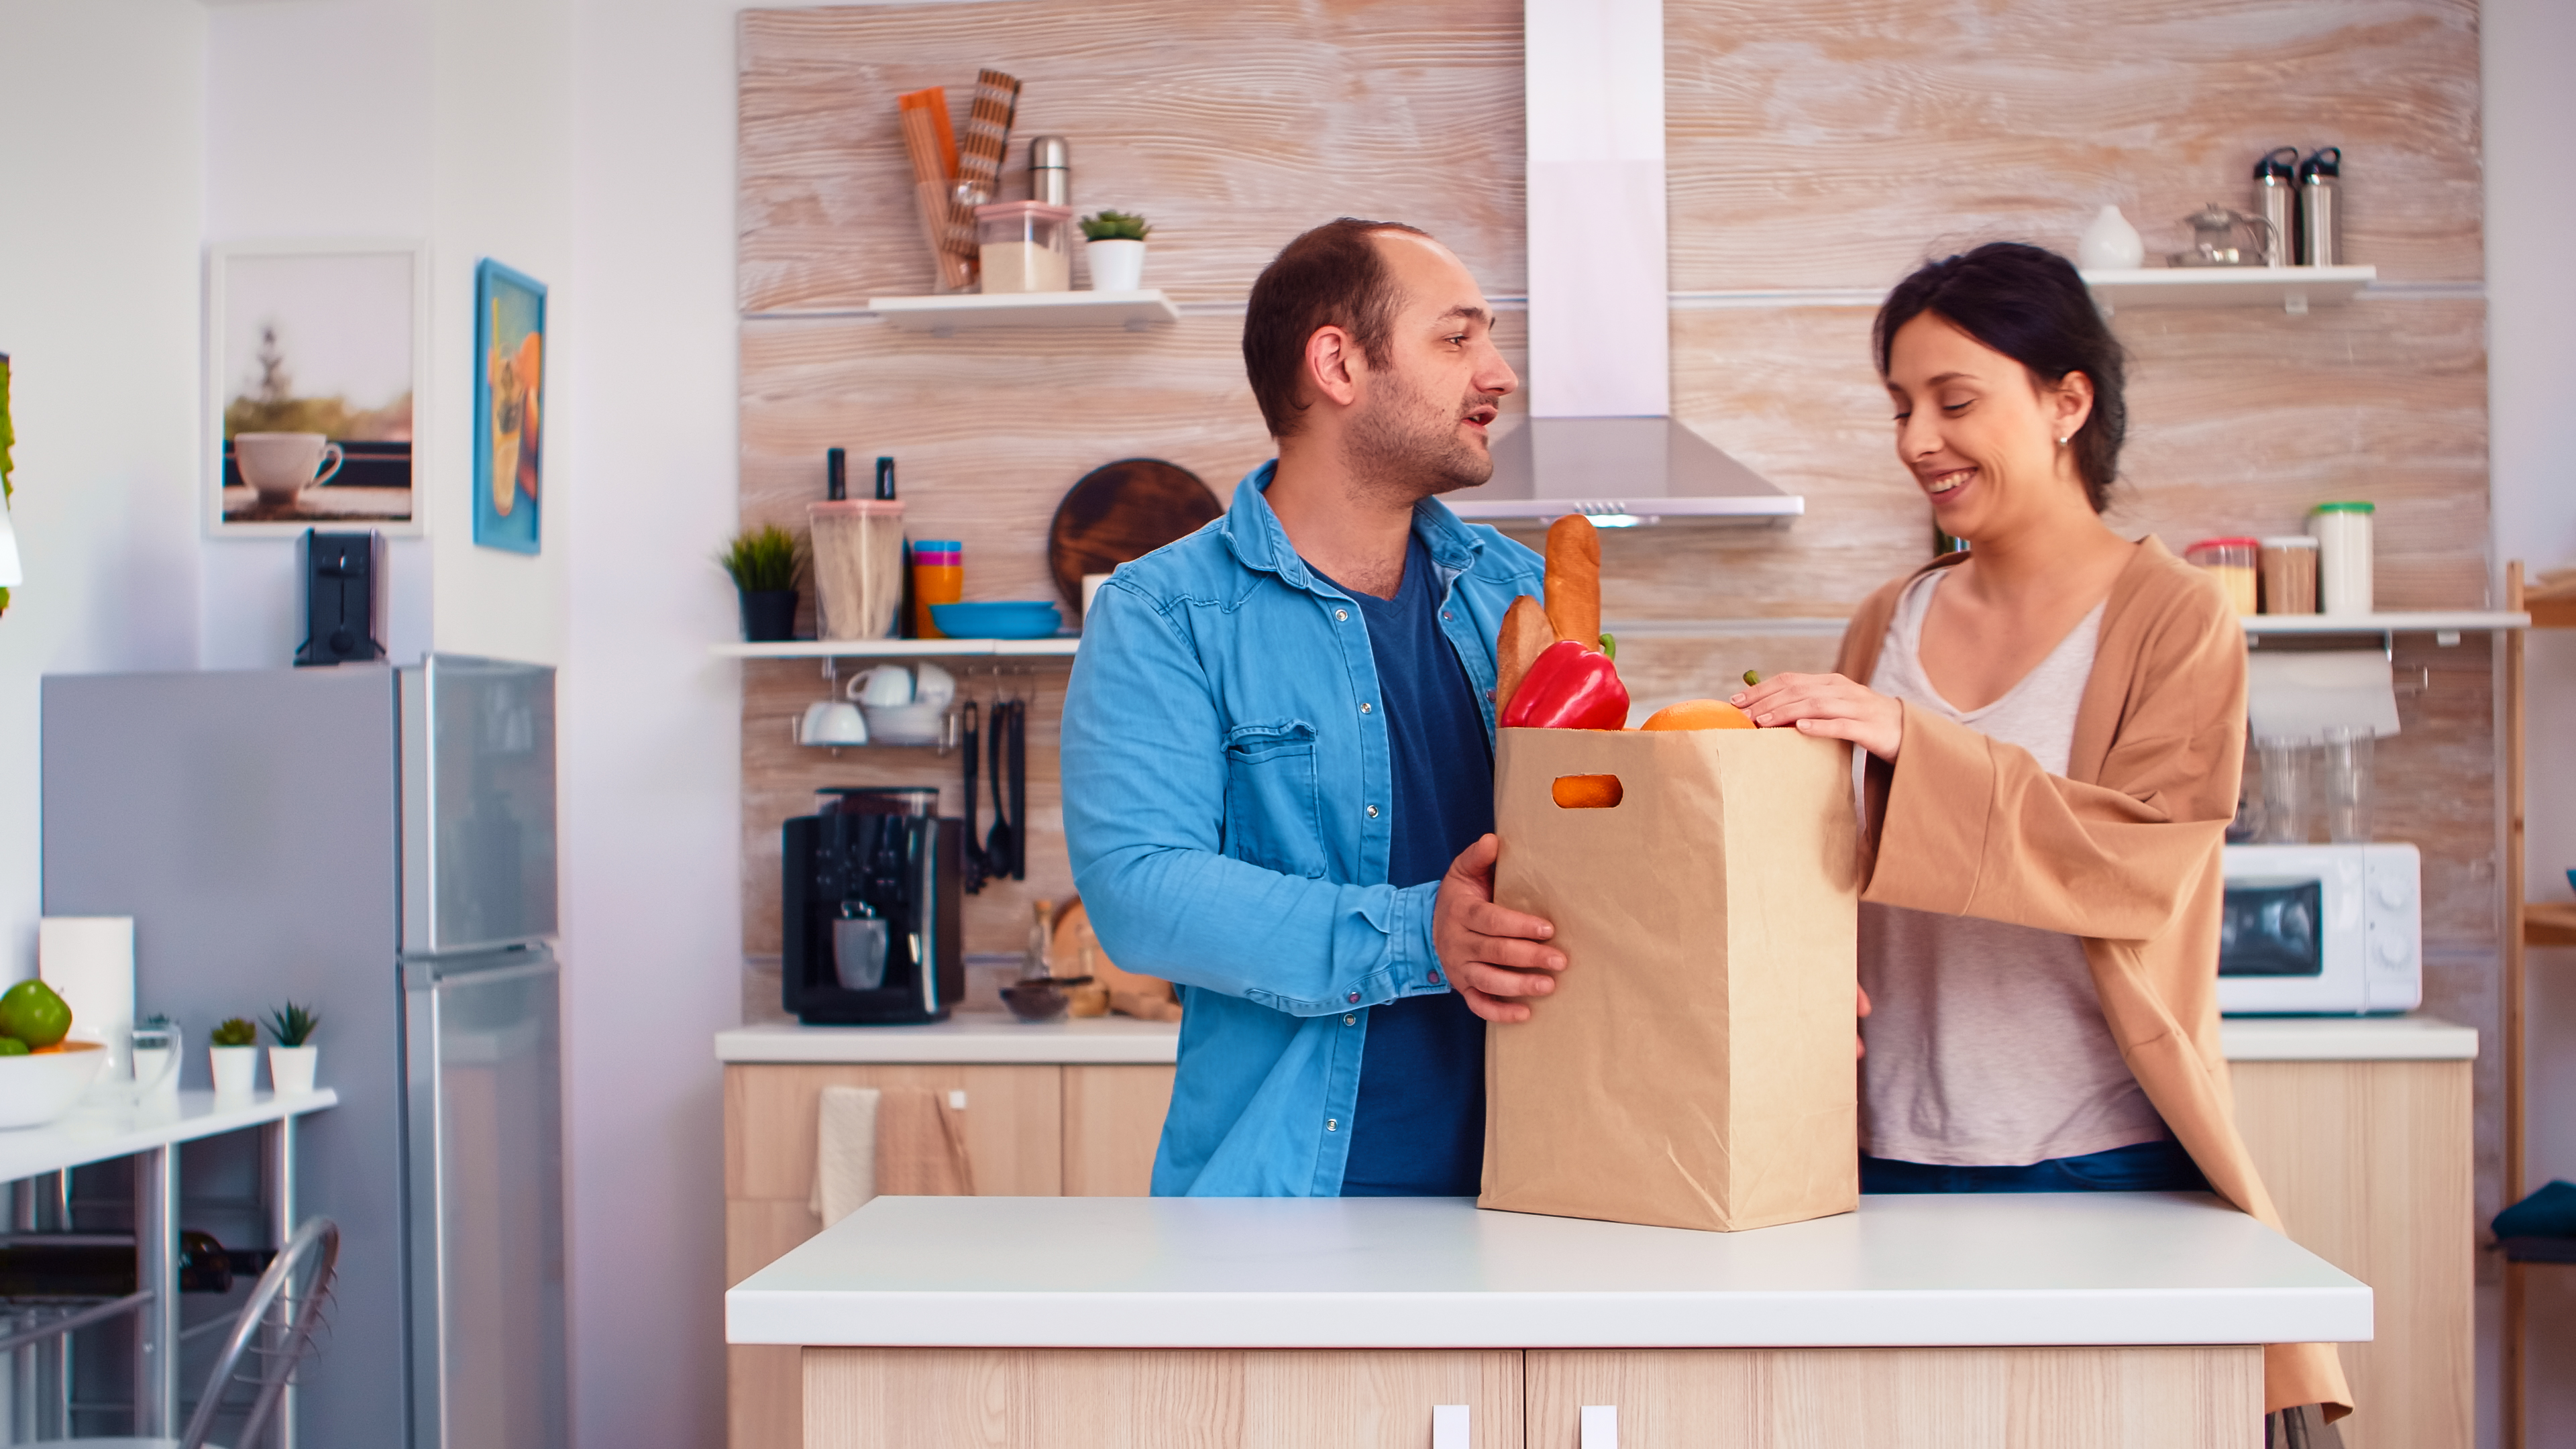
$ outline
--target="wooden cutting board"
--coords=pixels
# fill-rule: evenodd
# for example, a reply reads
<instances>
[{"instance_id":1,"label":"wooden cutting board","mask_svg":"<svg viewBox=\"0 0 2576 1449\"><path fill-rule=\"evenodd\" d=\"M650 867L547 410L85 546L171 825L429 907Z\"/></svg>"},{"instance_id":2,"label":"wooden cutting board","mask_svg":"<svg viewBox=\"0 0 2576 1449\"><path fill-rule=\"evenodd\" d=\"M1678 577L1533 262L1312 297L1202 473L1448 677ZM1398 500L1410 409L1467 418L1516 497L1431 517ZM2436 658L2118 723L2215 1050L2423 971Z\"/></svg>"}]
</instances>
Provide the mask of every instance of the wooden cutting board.
<instances>
[{"instance_id":1,"label":"wooden cutting board","mask_svg":"<svg viewBox=\"0 0 2576 1449\"><path fill-rule=\"evenodd\" d=\"M1079 615L1082 579L1086 574L1105 573L1190 533L1222 514L1222 503L1194 473L1159 459L1124 459L1094 469L1075 484L1060 503L1050 527L1049 560L1052 575L1069 609Z\"/></svg>"}]
</instances>

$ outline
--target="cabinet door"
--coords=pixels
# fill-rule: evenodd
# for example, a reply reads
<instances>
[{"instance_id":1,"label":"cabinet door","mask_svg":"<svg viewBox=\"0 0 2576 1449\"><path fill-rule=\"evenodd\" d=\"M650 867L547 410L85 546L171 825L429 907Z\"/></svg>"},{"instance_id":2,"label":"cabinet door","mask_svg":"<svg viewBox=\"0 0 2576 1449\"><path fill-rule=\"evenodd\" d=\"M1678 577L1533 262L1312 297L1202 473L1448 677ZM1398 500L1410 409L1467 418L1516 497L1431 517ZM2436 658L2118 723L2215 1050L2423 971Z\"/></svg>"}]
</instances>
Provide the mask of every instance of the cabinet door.
<instances>
[{"instance_id":1,"label":"cabinet door","mask_svg":"<svg viewBox=\"0 0 2576 1449\"><path fill-rule=\"evenodd\" d=\"M966 1137L976 1185L984 1195L1054 1196L1063 1184L1061 1071L1057 1066L940 1065L902 1066L750 1064L727 1066L725 1077L726 1283L735 1284L820 1231L821 1223L808 1207L816 1167L818 1098L824 1086L918 1087L967 1093ZM730 1449L796 1449L801 1441L798 1350L792 1346L736 1345L728 1347L728 1412Z\"/></svg>"},{"instance_id":2,"label":"cabinet door","mask_svg":"<svg viewBox=\"0 0 2576 1449\"><path fill-rule=\"evenodd\" d=\"M809 1348L803 1351L807 1449L1019 1449L1132 1449L1149 1444L1212 1449L1422 1449L1431 1442L1435 1405L1465 1405L1471 1449L1523 1449L1521 1353L1510 1350L1022 1350Z\"/></svg>"},{"instance_id":3,"label":"cabinet door","mask_svg":"<svg viewBox=\"0 0 2576 1449\"><path fill-rule=\"evenodd\" d=\"M1173 1066L1113 1065L1064 1067L1063 1193L1067 1196L1149 1196L1152 1168L1174 1081Z\"/></svg>"},{"instance_id":4,"label":"cabinet door","mask_svg":"<svg viewBox=\"0 0 2576 1449\"><path fill-rule=\"evenodd\" d=\"M2302 1061L2233 1063L2230 1070L2241 1133L2292 1239L2372 1287L2375 1340L2338 1345L2357 1408L2337 1426L2348 1449L2468 1449L2474 1440L2474 1227L2470 1061Z\"/></svg>"},{"instance_id":5,"label":"cabinet door","mask_svg":"<svg viewBox=\"0 0 2576 1449\"><path fill-rule=\"evenodd\" d=\"M1531 1350L1526 1356L1527 1449L1602 1449L1580 1431L1584 1406L1615 1408L1617 1449L1771 1449L1775 1446L1870 1446L1875 1449L1973 1449L2010 1445L2066 1449L2251 1449L2262 1442L2261 1350L2249 1347L2186 1347L1652 1350Z\"/></svg>"}]
</instances>

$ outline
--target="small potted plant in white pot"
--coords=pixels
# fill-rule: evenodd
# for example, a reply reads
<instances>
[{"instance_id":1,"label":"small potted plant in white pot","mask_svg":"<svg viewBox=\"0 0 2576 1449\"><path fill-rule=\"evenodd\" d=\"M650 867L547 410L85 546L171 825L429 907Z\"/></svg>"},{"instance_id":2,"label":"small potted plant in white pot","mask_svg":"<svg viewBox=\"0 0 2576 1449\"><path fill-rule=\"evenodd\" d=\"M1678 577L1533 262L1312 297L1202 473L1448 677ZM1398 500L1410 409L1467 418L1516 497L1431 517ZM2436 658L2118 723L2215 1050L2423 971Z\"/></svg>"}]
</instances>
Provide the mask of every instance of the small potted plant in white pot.
<instances>
[{"instance_id":1,"label":"small potted plant in white pot","mask_svg":"<svg viewBox=\"0 0 2576 1449\"><path fill-rule=\"evenodd\" d=\"M313 1091L319 1048L310 1041L319 1019L313 1011L290 1001L270 1015L267 1023L274 1043L268 1050L272 1089L281 1096L306 1093Z\"/></svg>"},{"instance_id":2,"label":"small potted plant in white pot","mask_svg":"<svg viewBox=\"0 0 2576 1449\"><path fill-rule=\"evenodd\" d=\"M1141 215L1106 209L1079 222L1085 237L1093 290L1104 292L1130 292L1140 290L1146 239L1152 228Z\"/></svg>"},{"instance_id":3,"label":"small potted plant in white pot","mask_svg":"<svg viewBox=\"0 0 2576 1449\"><path fill-rule=\"evenodd\" d=\"M255 1089L258 1052L256 1044L257 1028L248 1020L234 1016L219 1024L210 1035L210 1063L214 1092L219 1099L237 1099L249 1097Z\"/></svg>"}]
</instances>

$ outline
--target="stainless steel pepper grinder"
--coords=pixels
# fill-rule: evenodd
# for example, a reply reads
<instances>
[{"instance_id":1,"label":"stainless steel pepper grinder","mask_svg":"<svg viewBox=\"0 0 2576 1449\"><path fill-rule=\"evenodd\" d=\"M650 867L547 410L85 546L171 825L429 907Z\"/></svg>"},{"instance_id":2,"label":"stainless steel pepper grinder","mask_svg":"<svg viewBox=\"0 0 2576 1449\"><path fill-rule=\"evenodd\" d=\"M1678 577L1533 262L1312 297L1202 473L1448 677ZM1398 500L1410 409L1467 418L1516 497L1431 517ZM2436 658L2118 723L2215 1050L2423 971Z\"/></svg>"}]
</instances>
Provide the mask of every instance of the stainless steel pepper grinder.
<instances>
[{"instance_id":1,"label":"stainless steel pepper grinder","mask_svg":"<svg viewBox=\"0 0 2576 1449\"><path fill-rule=\"evenodd\" d=\"M2322 147L2297 166L2297 177L2300 200L2299 263L2308 266L2333 266L2339 264L2338 207L2340 147Z\"/></svg>"},{"instance_id":2,"label":"stainless steel pepper grinder","mask_svg":"<svg viewBox=\"0 0 2576 1449\"><path fill-rule=\"evenodd\" d=\"M1031 139L1029 153L1031 200L1049 205L1071 206L1071 194L1068 145L1064 136L1042 135Z\"/></svg>"},{"instance_id":3,"label":"stainless steel pepper grinder","mask_svg":"<svg viewBox=\"0 0 2576 1449\"><path fill-rule=\"evenodd\" d=\"M2284 146L2267 153L2252 171L2258 198L2258 214L2264 224L2265 234L2261 241L2263 264L2268 267L2292 266L2299 254L2296 243L2297 191L2296 167L2300 156L2296 147Z\"/></svg>"}]
</instances>

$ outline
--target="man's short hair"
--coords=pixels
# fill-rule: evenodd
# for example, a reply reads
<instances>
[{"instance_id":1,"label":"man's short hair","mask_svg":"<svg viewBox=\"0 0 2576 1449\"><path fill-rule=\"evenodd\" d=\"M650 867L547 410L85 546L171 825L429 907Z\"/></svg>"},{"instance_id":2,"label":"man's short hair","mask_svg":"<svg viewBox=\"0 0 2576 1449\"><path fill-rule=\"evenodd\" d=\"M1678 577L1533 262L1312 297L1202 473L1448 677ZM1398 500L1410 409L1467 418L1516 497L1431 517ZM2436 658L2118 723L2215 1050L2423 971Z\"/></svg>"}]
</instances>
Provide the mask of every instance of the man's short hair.
<instances>
[{"instance_id":1,"label":"man's short hair","mask_svg":"<svg viewBox=\"0 0 2576 1449\"><path fill-rule=\"evenodd\" d=\"M1273 438L1293 436L1306 405L1300 399L1307 343L1319 328L1337 325L1349 333L1371 367L1387 367L1393 319L1402 298L1373 235L1388 232L1428 237L1428 233L1404 223L1343 217L1307 231L1288 243L1256 279L1249 297L1242 346L1251 387Z\"/></svg>"}]
</instances>

